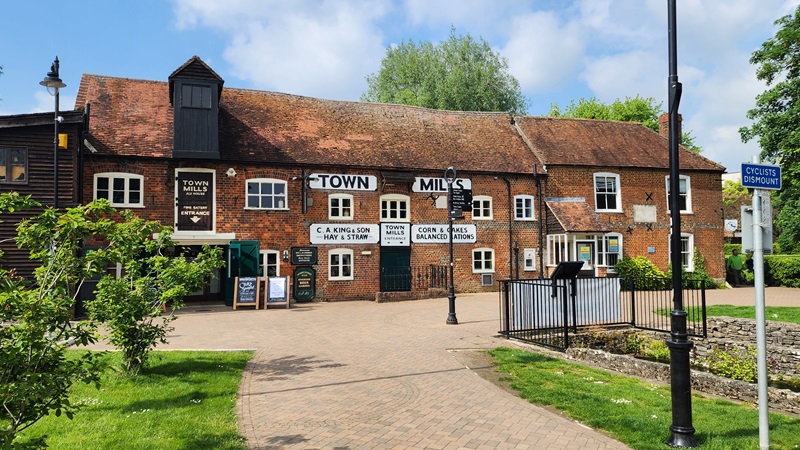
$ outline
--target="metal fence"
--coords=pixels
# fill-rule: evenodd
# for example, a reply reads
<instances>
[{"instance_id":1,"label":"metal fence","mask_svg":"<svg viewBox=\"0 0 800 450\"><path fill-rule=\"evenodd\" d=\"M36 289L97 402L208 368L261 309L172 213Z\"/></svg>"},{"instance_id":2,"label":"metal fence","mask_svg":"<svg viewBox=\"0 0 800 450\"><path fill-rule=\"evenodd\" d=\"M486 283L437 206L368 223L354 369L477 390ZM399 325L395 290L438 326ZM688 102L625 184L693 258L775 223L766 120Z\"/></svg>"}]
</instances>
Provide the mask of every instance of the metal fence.
<instances>
[{"instance_id":1,"label":"metal fence","mask_svg":"<svg viewBox=\"0 0 800 450\"><path fill-rule=\"evenodd\" d=\"M508 337L563 350L569 347L570 333L577 333L583 328L600 326L607 327L624 325L642 329L665 332L671 332L670 312L673 308L673 295L671 279L578 278L563 280L501 280L500 300L501 334ZM706 337L705 289L703 284L694 280L684 280L683 297L683 307L687 312L687 333L691 336Z\"/></svg>"},{"instance_id":2,"label":"metal fence","mask_svg":"<svg viewBox=\"0 0 800 450\"><path fill-rule=\"evenodd\" d=\"M398 267L389 268L385 267L381 268L381 292L397 292L438 288L446 289L448 286L448 273L447 266L428 265L426 266Z\"/></svg>"}]
</instances>

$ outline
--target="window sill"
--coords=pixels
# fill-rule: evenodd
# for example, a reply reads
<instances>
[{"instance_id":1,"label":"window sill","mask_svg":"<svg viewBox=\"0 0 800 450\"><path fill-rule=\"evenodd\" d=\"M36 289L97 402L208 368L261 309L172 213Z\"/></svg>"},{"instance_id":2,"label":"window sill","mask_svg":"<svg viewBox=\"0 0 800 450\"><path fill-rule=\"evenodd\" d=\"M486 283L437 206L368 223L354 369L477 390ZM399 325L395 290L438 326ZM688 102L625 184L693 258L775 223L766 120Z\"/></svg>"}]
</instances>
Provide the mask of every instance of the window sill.
<instances>
[{"instance_id":1,"label":"window sill","mask_svg":"<svg viewBox=\"0 0 800 450\"><path fill-rule=\"evenodd\" d=\"M261 208L249 207L245 207L244 210L257 211L288 211L291 209L289 208Z\"/></svg>"}]
</instances>

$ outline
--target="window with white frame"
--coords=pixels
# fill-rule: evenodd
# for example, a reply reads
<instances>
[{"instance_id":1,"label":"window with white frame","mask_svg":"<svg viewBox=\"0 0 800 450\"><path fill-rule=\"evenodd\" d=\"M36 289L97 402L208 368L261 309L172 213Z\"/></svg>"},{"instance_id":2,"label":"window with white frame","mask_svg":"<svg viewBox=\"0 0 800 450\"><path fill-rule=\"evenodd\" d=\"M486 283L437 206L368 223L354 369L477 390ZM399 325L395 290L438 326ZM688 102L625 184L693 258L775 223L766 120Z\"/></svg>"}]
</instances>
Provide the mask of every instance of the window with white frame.
<instances>
[{"instance_id":1,"label":"window with white frame","mask_svg":"<svg viewBox=\"0 0 800 450\"><path fill-rule=\"evenodd\" d=\"M604 266L608 268L611 273L613 269L617 262L621 259L622 251L622 235L617 233L610 233L599 237L598 261L600 266Z\"/></svg>"},{"instance_id":2,"label":"window with white frame","mask_svg":"<svg viewBox=\"0 0 800 450\"><path fill-rule=\"evenodd\" d=\"M599 212L621 212L621 203L620 180L618 174L610 173L594 173L594 180L595 204L595 210Z\"/></svg>"},{"instance_id":3,"label":"window with white frame","mask_svg":"<svg viewBox=\"0 0 800 450\"><path fill-rule=\"evenodd\" d=\"M473 273L492 273L495 271L494 258L494 250L490 248L478 248L473 250Z\"/></svg>"},{"instance_id":4,"label":"window with white frame","mask_svg":"<svg viewBox=\"0 0 800 450\"><path fill-rule=\"evenodd\" d=\"M245 209L283 210L288 209L287 192L287 181L268 178L256 178L246 180L246 204Z\"/></svg>"},{"instance_id":5,"label":"window with white frame","mask_svg":"<svg viewBox=\"0 0 800 450\"><path fill-rule=\"evenodd\" d=\"M678 195L679 211L682 213L692 213L691 200L690 176L680 175L679 178L679 197ZM666 178L667 206L667 212L671 211L671 193L670 178L668 175Z\"/></svg>"},{"instance_id":6,"label":"window with white frame","mask_svg":"<svg viewBox=\"0 0 800 450\"><path fill-rule=\"evenodd\" d=\"M353 250L349 249L333 249L329 251L329 280L353 280Z\"/></svg>"},{"instance_id":7,"label":"window with white frame","mask_svg":"<svg viewBox=\"0 0 800 450\"><path fill-rule=\"evenodd\" d=\"M524 271L536 271L536 249L532 248L525 248L523 251Z\"/></svg>"},{"instance_id":8,"label":"window with white frame","mask_svg":"<svg viewBox=\"0 0 800 450\"><path fill-rule=\"evenodd\" d=\"M535 220L534 201L534 197L530 195L518 195L514 197L515 213L515 220L526 221Z\"/></svg>"},{"instance_id":9,"label":"window with white frame","mask_svg":"<svg viewBox=\"0 0 800 450\"><path fill-rule=\"evenodd\" d=\"M280 272L280 252L277 250L261 250L262 258L262 277L272 277L279 276Z\"/></svg>"},{"instance_id":10,"label":"window with white frame","mask_svg":"<svg viewBox=\"0 0 800 450\"><path fill-rule=\"evenodd\" d=\"M693 262L694 250L693 235L688 233L681 233L680 242L680 255L682 264L686 272L693 272ZM671 251L672 240L670 235L669 247Z\"/></svg>"},{"instance_id":11,"label":"window with white frame","mask_svg":"<svg viewBox=\"0 0 800 450\"><path fill-rule=\"evenodd\" d=\"M350 194L329 194L329 220L353 220L353 196Z\"/></svg>"},{"instance_id":12,"label":"window with white frame","mask_svg":"<svg viewBox=\"0 0 800 450\"><path fill-rule=\"evenodd\" d=\"M409 196L397 194L381 195L381 222L410 222L409 211Z\"/></svg>"},{"instance_id":13,"label":"window with white frame","mask_svg":"<svg viewBox=\"0 0 800 450\"><path fill-rule=\"evenodd\" d=\"M475 220L489 220L493 218L492 205L492 198L489 196L485 196L481 195L479 196L474 196L472 203L472 218Z\"/></svg>"},{"instance_id":14,"label":"window with white frame","mask_svg":"<svg viewBox=\"0 0 800 450\"><path fill-rule=\"evenodd\" d=\"M106 199L115 207L143 207L143 175L132 174L128 173L99 173L94 175L94 199Z\"/></svg>"},{"instance_id":15,"label":"window with white frame","mask_svg":"<svg viewBox=\"0 0 800 450\"><path fill-rule=\"evenodd\" d=\"M547 235L547 266L554 266L563 261L567 261L568 249L567 244L568 240L566 234L560 234L556 235Z\"/></svg>"}]
</instances>

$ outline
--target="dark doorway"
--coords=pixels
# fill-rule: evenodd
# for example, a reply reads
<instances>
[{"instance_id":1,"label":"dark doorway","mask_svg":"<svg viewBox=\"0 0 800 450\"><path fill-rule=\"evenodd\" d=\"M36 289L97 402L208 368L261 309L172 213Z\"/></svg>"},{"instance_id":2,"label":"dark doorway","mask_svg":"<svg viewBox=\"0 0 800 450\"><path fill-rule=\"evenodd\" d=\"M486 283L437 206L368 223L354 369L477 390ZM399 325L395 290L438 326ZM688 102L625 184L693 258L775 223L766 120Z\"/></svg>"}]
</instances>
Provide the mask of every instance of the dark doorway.
<instances>
[{"instance_id":1,"label":"dark doorway","mask_svg":"<svg viewBox=\"0 0 800 450\"><path fill-rule=\"evenodd\" d=\"M411 269L410 256L411 252L410 248L381 247L380 268L381 273L380 284L380 288L381 292L388 292L411 291Z\"/></svg>"}]
</instances>

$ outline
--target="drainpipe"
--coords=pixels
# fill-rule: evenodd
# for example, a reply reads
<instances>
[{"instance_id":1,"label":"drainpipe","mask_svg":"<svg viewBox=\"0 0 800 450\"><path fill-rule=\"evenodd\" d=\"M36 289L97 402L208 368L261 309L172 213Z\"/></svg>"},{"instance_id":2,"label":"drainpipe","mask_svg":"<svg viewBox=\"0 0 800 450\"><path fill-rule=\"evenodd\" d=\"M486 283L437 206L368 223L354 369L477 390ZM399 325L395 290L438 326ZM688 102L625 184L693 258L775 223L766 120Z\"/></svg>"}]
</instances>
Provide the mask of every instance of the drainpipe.
<instances>
[{"instance_id":1,"label":"drainpipe","mask_svg":"<svg viewBox=\"0 0 800 450\"><path fill-rule=\"evenodd\" d=\"M539 269L538 271L540 280L544 278L543 243L543 229L546 216L546 213L543 209L541 190L541 180L538 171L538 165L534 162L534 179L536 184L538 209L540 213L539 216L539 241L538 245Z\"/></svg>"},{"instance_id":2,"label":"drainpipe","mask_svg":"<svg viewBox=\"0 0 800 450\"><path fill-rule=\"evenodd\" d=\"M501 179L505 182L507 189L508 215L508 220L509 248L508 255L509 253L509 279L514 279L513 267L513 233L512 229L513 219L513 206L511 192L511 185L510 180L504 177L494 177L494 180ZM517 269L517 278L519 277L519 273Z\"/></svg>"}]
</instances>

